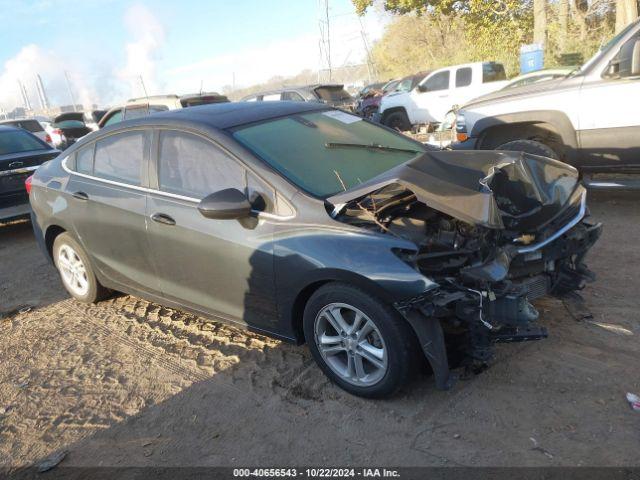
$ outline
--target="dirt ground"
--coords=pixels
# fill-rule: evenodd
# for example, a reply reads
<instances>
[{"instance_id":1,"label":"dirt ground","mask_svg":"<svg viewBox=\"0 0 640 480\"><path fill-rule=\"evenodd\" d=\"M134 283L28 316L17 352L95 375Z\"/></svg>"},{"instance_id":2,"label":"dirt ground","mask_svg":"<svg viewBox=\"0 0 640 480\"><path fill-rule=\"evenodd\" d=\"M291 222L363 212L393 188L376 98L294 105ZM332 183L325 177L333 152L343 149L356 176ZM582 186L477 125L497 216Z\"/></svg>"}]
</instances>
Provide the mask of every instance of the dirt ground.
<instances>
[{"instance_id":1,"label":"dirt ground","mask_svg":"<svg viewBox=\"0 0 640 480\"><path fill-rule=\"evenodd\" d=\"M439 392L425 373L399 396L387 401L369 401L350 396L328 382L311 360L306 348L289 345L123 295L90 307L68 299L54 271L37 249L28 222L0 227L0 467L17 467L37 462L54 452L67 451L63 466L179 466L394 465L398 466L453 465L479 466L640 465L640 414L631 410L625 399L626 391L640 393L639 295L640 275L640 193L590 194L592 215L606 224L603 237L591 252L589 264L600 278L582 293L594 319L576 321L558 299L545 299L536 304L551 335L544 341L499 346L495 364L483 374L457 383L451 391Z\"/></svg>"}]
</instances>

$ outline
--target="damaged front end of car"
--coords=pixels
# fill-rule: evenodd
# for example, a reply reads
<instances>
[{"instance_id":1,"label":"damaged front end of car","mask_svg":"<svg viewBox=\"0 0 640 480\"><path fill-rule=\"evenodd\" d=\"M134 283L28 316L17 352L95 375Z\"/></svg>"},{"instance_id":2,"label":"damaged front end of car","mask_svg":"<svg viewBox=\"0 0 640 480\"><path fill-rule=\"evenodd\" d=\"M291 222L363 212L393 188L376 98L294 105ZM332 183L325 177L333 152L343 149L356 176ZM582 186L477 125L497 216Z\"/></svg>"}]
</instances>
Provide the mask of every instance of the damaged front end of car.
<instances>
[{"instance_id":1,"label":"damaged front end of car","mask_svg":"<svg viewBox=\"0 0 640 480\"><path fill-rule=\"evenodd\" d=\"M394 251L399 258L439 286L423 294L394 305L414 328L434 371L438 388L450 387L449 358L460 358L466 367L476 370L485 367L492 357L494 343L536 340L547 337L547 330L536 323L540 315L531 302L545 295L561 295L581 288L595 277L584 264L585 254L598 239L602 227L587 220L586 191L580 183L575 169L560 162L523 153L478 151L427 153L359 187L330 198L331 214L338 221L410 240L417 248Z\"/></svg>"}]
</instances>

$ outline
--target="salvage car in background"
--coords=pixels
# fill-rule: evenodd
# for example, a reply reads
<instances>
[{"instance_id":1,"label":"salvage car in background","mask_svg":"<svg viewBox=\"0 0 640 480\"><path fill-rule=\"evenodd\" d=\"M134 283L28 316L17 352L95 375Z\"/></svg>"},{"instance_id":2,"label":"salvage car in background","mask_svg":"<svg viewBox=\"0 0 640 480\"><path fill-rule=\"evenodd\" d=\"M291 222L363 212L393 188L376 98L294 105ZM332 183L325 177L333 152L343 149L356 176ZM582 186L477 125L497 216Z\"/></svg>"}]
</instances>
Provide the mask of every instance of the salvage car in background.
<instances>
[{"instance_id":1,"label":"salvage car in background","mask_svg":"<svg viewBox=\"0 0 640 480\"><path fill-rule=\"evenodd\" d=\"M356 112L365 118L372 119L379 110L379 106L383 96L392 92L410 92L419 83L420 83L429 72L425 72L410 75L388 83L384 85L382 89L377 91L372 90L359 101L356 107Z\"/></svg>"},{"instance_id":2,"label":"salvage car in background","mask_svg":"<svg viewBox=\"0 0 640 480\"><path fill-rule=\"evenodd\" d=\"M252 94L239 100L244 102L263 101L289 101L312 102L321 102L333 107L351 110L355 109L355 100L344 88L343 84L316 84L304 86L294 87L289 87Z\"/></svg>"},{"instance_id":3,"label":"salvage car in background","mask_svg":"<svg viewBox=\"0 0 640 480\"><path fill-rule=\"evenodd\" d=\"M66 146L70 146L79 139L92 132L91 121L88 122L84 112L65 112L55 117L51 126L55 129L59 129L63 134L66 140Z\"/></svg>"},{"instance_id":4,"label":"salvage car in background","mask_svg":"<svg viewBox=\"0 0 640 480\"><path fill-rule=\"evenodd\" d=\"M53 145L53 141L52 138L46 130L43 124L39 121L35 119L15 119L11 120L6 120L0 121L0 125L11 126L23 129L31 133L40 139L48 143Z\"/></svg>"},{"instance_id":5,"label":"salvage car in background","mask_svg":"<svg viewBox=\"0 0 640 480\"><path fill-rule=\"evenodd\" d=\"M540 296L579 289L593 277L582 261L602 229L585 221L585 193L574 168L551 159L510 152L440 152L349 113L310 102L242 102L176 110L121 123L90 136L38 170L32 179L31 202L35 235L45 255L53 260L69 293L79 301L92 302L104 297L110 289L139 295L161 303L248 326L251 330L292 342L307 343L316 362L330 379L353 394L369 397L387 396L407 382L413 369L421 363L420 348L432 366L438 387L448 388L451 381L446 351L462 354L471 365L491 359L493 343L544 338L547 332L536 324L538 313L529 301Z\"/></svg>"},{"instance_id":6,"label":"salvage car in background","mask_svg":"<svg viewBox=\"0 0 640 480\"><path fill-rule=\"evenodd\" d=\"M98 124L98 128L102 128L129 119L133 119L164 111L172 110L207 104L230 102L227 97L216 92L201 92L179 96L174 94L152 96L130 99L124 104L112 108L105 113Z\"/></svg>"},{"instance_id":7,"label":"salvage car in background","mask_svg":"<svg viewBox=\"0 0 640 480\"><path fill-rule=\"evenodd\" d=\"M381 100L376 120L392 128L403 131L408 130L414 125L430 123L441 123L448 111L455 105L461 105L472 99L493 91L501 89L507 84L505 72L503 65L495 62L477 62L472 64L457 65L436 70L429 74L415 88L408 92L390 93Z\"/></svg>"},{"instance_id":8,"label":"salvage car in background","mask_svg":"<svg viewBox=\"0 0 640 480\"><path fill-rule=\"evenodd\" d=\"M617 35L579 69L568 76L514 89L504 90L476 99L459 108L455 122L458 141L453 146L458 149L493 149L523 151L562 160L575 166L585 173L623 172L636 173L640 170L640 109L636 106L640 93L640 21L636 21Z\"/></svg>"},{"instance_id":9,"label":"salvage car in background","mask_svg":"<svg viewBox=\"0 0 640 480\"><path fill-rule=\"evenodd\" d=\"M29 202L25 181L41 164L57 156L60 152L30 133L22 129L4 125L0 125L0 221L7 221L26 216L30 213Z\"/></svg>"}]
</instances>

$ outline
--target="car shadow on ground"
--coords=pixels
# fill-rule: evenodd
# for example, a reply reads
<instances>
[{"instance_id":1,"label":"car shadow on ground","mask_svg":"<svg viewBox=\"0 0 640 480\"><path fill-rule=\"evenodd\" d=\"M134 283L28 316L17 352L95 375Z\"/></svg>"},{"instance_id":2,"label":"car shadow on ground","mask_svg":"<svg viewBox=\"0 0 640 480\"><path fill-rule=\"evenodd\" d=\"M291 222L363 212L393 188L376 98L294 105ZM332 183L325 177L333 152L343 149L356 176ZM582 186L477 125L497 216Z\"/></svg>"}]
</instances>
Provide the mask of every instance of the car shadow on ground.
<instances>
[{"instance_id":1,"label":"car shadow on ground","mask_svg":"<svg viewBox=\"0 0 640 480\"><path fill-rule=\"evenodd\" d=\"M0 318L7 317L20 310L45 306L66 299L68 295L61 284L56 270L44 255L35 247L36 243L30 221L23 220L7 223L0 223L0 278Z\"/></svg>"}]
</instances>

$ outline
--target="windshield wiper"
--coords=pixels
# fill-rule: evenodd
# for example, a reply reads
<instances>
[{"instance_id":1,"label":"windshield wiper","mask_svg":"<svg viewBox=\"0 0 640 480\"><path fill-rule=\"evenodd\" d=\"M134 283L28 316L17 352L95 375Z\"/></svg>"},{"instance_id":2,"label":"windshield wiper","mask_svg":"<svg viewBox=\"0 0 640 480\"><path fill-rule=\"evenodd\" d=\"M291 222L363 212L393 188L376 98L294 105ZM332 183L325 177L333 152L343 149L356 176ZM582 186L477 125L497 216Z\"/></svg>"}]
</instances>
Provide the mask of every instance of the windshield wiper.
<instances>
[{"instance_id":1,"label":"windshield wiper","mask_svg":"<svg viewBox=\"0 0 640 480\"><path fill-rule=\"evenodd\" d=\"M421 153L420 150L407 149L387 146L376 144L366 144L346 143L326 142L325 147L330 149L335 148L349 148L370 149L384 151L406 152L409 153Z\"/></svg>"}]
</instances>

